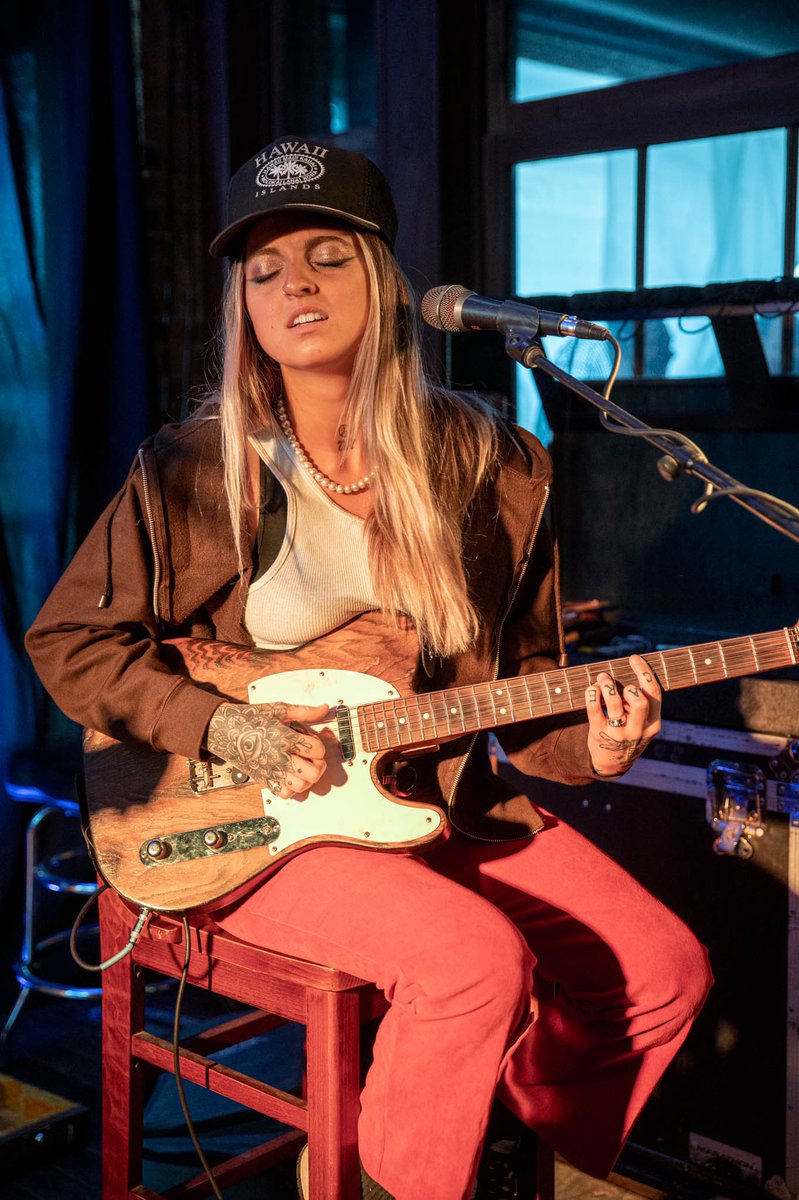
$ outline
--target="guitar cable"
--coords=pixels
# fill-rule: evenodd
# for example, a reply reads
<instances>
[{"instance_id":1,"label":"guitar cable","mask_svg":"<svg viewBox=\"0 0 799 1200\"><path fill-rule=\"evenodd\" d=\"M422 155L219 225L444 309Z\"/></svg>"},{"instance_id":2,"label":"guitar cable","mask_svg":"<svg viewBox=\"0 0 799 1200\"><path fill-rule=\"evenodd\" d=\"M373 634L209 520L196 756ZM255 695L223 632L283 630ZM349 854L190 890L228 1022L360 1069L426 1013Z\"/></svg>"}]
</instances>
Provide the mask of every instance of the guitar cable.
<instances>
[{"instance_id":1,"label":"guitar cable","mask_svg":"<svg viewBox=\"0 0 799 1200\"><path fill-rule=\"evenodd\" d=\"M212 1170L198 1139L186 1098L180 1064L180 1021L191 956L190 928L185 914L181 914L185 946L184 961L175 1001L172 1032L173 1071L180 1104L187 1130L216 1200L223 1200ZM90 963L83 959L77 948L77 936L88 911L110 885L104 882L82 907L73 924L70 934L69 947L74 960L84 971L101 972L124 959L134 948L153 910L143 906L129 936L127 945L102 963Z\"/></svg>"},{"instance_id":2,"label":"guitar cable","mask_svg":"<svg viewBox=\"0 0 799 1200\"><path fill-rule=\"evenodd\" d=\"M129 954L137 943L152 910L142 907L138 918L131 931L127 944L119 951L108 959L98 964L89 963L82 958L77 949L77 937L86 914L102 893L108 889L109 884L103 883L82 907L73 924L70 934L69 945L71 954L75 962L84 970L96 972L101 972L116 964Z\"/></svg>"},{"instance_id":3,"label":"guitar cable","mask_svg":"<svg viewBox=\"0 0 799 1200\"><path fill-rule=\"evenodd\" d=\"M183 968L179 982L174 1011L172 1044L173 1054L173 1069L178 1095L186 1126L198 1157L216 1199L223 1200L211 1168L198 1139L186 1099L180 1065L179 1029L183 998L188 977L191 954L190 931L187 916L181 914L184 935L185 951Z\"/></svg>"}]
</instances>

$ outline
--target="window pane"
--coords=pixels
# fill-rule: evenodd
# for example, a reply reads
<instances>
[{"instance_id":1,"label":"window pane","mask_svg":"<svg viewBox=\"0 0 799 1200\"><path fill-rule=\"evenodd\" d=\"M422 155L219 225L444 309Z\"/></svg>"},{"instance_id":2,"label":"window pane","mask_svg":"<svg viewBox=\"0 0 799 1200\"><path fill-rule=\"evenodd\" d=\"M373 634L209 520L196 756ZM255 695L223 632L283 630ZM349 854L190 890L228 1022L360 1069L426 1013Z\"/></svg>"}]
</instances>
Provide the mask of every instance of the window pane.
<instances>
[{"instance_id":1,"label":"window pane","mask_svg":"<svg viewBox=\"0 0 799 1200\"><path fill-rule=\"evenodd\" d=\"M645 286L657 286L675 283L701 285L711 282L769 278L783 274L785 203L786 130L772 130L654 146L648 152Z\"/></svg>"},{"instance_id":2,"label":"window pane","mask_svg":"<svg viewBox=\"0 0 799 1200\"><path fill-rule=\"evenodd\" d=\"M517 164L514 170L515 234L515 290L518 295L567 294L576 292L634 287L635 203L636 153L633 149Z\"/></svg>"},{"instance_id":3,"label":"window pane","mask_svg":"<svg viewBox=\"0 0 799 1200\"><path fill-rule=\"evenodd\" d=\"M615 0L614 5L582 3L578 0L513 0L510 21L512 78L509 82L511 100L522 101L608 86L618 82L656 77L799 50L799 4L794 0L769 0L768 5L732 4L723 0Z\"/></svg>"},{"instance_id":4,"label":"window pane","mask_svg":"<svg viewBox=\"0 0 799 1200\"><path fill-rule=\"evenodd\" d=\"M661 378L696 378L719 377L725 373L717 342L708 317L707 316L647 320L644 324L644 373L646 377Z\"/></svg>"},{"instance_id":5,"label":"window pane","mask_svg":"<svg viewBox=\"0 0 799 1200\"><path fill-rule=\"evenodd\" d=\"M773 130L655 146L648 151L645 286L684 284L701 286L713 282L773 278L783 274L785 207L786 130ZM723 364L706 318L646 322L645 374L673 378L722 376ZM781 352L781 325L759 324L770 368L778 370Z\"/></svg>"},{"instance_id":6,"label":"window pane","mask_svg":"<svg viewBox=\"0 0 799 1200\"><path fill-rule=\"evenodd\" d=\"M524 296L561 295L610 289L631 289L634 285L636 151L627 150L518 164L514 169L515 238L515 294ZM610 370L610 363L586 360L584 343L577 344L574 338L546 338L546 353L557 365L581 378L604 378ZM534 373L519 367L516 374L517 420L547 442L551 436L541 409ZM630 373L626 355L622 373Z\"/></svg>"}]
</instances>

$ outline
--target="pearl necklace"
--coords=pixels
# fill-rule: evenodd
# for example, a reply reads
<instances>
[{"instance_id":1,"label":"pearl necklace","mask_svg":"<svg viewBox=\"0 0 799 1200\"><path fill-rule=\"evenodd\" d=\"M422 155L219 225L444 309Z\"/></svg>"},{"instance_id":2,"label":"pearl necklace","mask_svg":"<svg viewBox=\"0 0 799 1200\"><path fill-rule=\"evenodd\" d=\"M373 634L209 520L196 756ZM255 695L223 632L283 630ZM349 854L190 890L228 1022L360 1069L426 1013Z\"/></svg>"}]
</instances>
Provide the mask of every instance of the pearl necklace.
<instances>
[{"instance_id":1,"label":"pearl necklace","mask_svg":"<svg viewBox=\"0 0 799 1200\"><path fill-rule=\"evenodd\" d=\"M327 490L340 494L355 494L368 489L374 477L375 471L370 472L352 484L345 484L337 483L318 468L298 439L289 420L284 400L280 399L276 409L276 416L286 438L293 450L301 466L308 471L314 480Z\"/></svg>"}]
</instances>

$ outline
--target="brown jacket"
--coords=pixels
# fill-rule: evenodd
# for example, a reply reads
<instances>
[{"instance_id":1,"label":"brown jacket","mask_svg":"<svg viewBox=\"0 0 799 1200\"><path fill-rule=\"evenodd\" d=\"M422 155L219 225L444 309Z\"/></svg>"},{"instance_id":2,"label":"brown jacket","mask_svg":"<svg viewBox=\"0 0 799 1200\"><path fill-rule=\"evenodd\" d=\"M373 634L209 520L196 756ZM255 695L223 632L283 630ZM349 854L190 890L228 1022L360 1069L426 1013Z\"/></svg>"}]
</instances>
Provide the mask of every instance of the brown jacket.
<instances>
[{"instance_id":1,"label":"brown jacket","mask_svg":"<svg viewBox=\"0 0 799 1200\"><path fill-rule=\"evenodd\" d=\"M240 582L222 479L219 424L213 405L192 419L165 427L142 445L126 482L87 537L28 632L26 646L40 678L60 708L78 724L175 754L201 758L203 739L218 697L173 672L158 654L161 639L183 635L252 645L242 622L249 570ZM506 443L501 471L471 505L464 552L470 585L482 618L482 634L467 653L417 669L418 688L432 690L549 669L562 663L556 558L547 518L551 463L541 445L525 431L517 431L518 444ZM515 795L489 768L484 742L475 754L472 736L442 746L432 760L454 825L476 836L495 840L524 836L540 827L540 819L526 795ZM593 780L583 720L561 717L524 723L502 730L502 745L514 765L527 774L578 784Z\"/></svg>"}]
</instances>

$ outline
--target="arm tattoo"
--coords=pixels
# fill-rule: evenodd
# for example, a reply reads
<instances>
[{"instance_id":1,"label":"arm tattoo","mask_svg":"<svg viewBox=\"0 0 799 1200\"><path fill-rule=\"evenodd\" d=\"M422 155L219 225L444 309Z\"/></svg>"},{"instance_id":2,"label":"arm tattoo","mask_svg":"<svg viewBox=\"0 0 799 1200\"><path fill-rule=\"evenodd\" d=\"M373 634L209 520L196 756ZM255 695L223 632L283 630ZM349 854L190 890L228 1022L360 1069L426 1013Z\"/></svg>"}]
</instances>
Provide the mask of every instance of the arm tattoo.
<instances>
[{"instance_id":1,"label":"arm tattoo","mask_svg":"<svg viewBox=\"0 0 799 1200\"><path fill-rule=\"evenodd\" d=\"M301 732L283 723L287 713L286 706L277 704L249 705L222 703L213 715L208 728L207 747L211 753L239 767L257 780L262 780L274 791L279 791L288 774L292 773L291 756L309 750L310 744Z\"/></svg>"}]
</instances>

